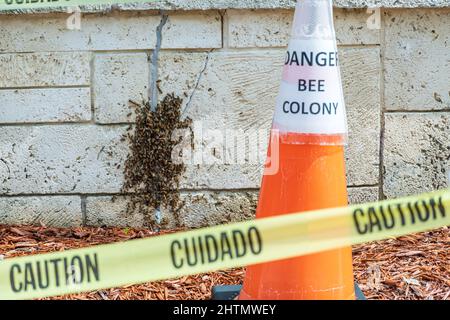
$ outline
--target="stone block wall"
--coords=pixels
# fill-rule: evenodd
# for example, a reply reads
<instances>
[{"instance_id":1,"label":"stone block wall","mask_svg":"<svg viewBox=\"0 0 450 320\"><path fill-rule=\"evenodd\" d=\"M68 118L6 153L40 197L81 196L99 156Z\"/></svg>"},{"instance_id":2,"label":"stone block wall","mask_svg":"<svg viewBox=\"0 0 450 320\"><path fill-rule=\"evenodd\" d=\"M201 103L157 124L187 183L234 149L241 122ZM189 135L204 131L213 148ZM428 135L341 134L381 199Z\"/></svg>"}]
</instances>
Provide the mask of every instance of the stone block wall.
<instances>
[{"instance_id":1,"label":"stone block wall","mask_svg":"<svg viewBox=\"0 0 450 320\"><path fill-rule=\"evenodd\" d=\"M130 146L121 138L135 118L128 100L148 99L151 86L151 61L161 17L159 11L138 6L119 10L87 9L81 18L81 30L68 30L66 24L69 14L62 12L0 14L0 223L17 224L42 224L56 226L143 226L143 213L126 214L128 196L122 195L123 167ZM450 169L450 10L440 3L434 8L422 8L419 0L415 8L394 8L390 6L370 13L342 0L334 12L349 125L350 139L346 154L350 202L363 202L418 193L447 186L446 172ZM270 126L293 14L292 2L275 1L272 9L231 0L229 7L192 7L166 11L170 17L162 32L162 48L160 52L158 85L163 94L173 92L183 98L187 115L202 126L202 130L241 130L245 133L267 131ZM196 227L252 218L254 213L261 177L261 163L225 164L219 157L210 163L190 164L181 181L181 195L186 204L178 218L185 227ZM254 142L263 158L268 145L265 135ZM163 211L169 227L174 225L172 212ZM379 25L374 27L368 19L379 12Z\"/></svg>"}]
</instances>

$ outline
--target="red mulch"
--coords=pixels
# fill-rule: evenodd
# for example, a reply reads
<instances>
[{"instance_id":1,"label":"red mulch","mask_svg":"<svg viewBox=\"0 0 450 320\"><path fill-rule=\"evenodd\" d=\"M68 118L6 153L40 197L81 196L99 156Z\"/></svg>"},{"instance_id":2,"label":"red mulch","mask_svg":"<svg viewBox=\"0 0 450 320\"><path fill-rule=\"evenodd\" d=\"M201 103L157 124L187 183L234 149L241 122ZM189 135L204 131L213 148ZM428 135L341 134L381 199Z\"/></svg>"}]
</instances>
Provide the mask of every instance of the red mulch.
<instances>
[{"instance_id":1,"label":"red mulch","mask_svg":"<svg viewBox=\"0 0 450 320\"><path fill-rule=\"evenodd\" d=\"M401 237L354 247L354 266L356 279L368 299L450 299L450 229L444 228L435 231ZM71 249L114 242L155 236L151 231L143 230L112 228L83 228L64 229L41 227L16 227L0 226L0 254L6 258ZM223 284L241 284L244 276L244 268L228 270L186 277L178 279L116 288L52 298L50 299L102 299L106 300L153 299L161 300L168 299L209 299L212 286Z\"/></svg>"}]
</instances>

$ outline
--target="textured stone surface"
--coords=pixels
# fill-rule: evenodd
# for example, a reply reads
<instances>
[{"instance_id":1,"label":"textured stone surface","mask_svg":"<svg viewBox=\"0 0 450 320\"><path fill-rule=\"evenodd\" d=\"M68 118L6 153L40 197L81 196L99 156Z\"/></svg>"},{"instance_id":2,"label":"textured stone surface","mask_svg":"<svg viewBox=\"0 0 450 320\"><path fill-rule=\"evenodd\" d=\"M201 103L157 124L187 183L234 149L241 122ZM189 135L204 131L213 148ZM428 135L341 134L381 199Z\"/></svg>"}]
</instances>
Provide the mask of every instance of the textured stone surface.
<instances>
[{"instance_id":1,"label":"textured stone surface","mask_svg":"<svg viewBox=\"0 0 450 320\"><path fill-rule=\"evenodd\" d=\"M380 101L380 79L381 75L379 49L377 48L362 48L360 49L351 49L341 50L342 74L344 93L347 109L349 132L349 143L346 152L347 171L348 183L353 186L362 185L370 185L378 183L379 173L380 127L381 108Z\"/></svg>"},{"instance_id":2,"label":"textured stone surface","mask_svg":"<svg viewBox=\"0 0 450 320\"><path fill-rule=\"evenodd\" d=\"M182 198L186 203L185 207L181 211L178 218L181 225L188 228L200 226L209 226L247 220L254 218L254 214L256 210L257 198L257 192L194 192L196 193L183 194Z\"/></svg>"},{"instance_id":3,"label":"textured stone surface","mask_svg":"<svg viewBox=\"0 0 450 320\"><path fill-rule=\"evenodd\" d=\"M222 152L216 152L215 163L199 166L192 162L188 169L182 182L183 188L211 188L216 189L259 188L262 173L261 165L265 159L265 151L267 147L267 135L260 135L259 130L266 131L270 128L276 96L278 91L282 64L283 50L254 50L235 52L210 52L208 62L205 53L164 53L161 58L161 87L164 93L175 92L180 95L187 93L186 101L191 101L185 115L199 122L204 136L212 136L211 130L219 130L225 138L228 130L243 130L242 135L257 134L259 138L258 153L263 155L256 163L246 164L226 163ZM349 118L350 140L347 154L349 185L361 185L376 184L378 180L380 116L380 64L378 48L341 48L344 89ZM176 82L175 66L174 61L179 61L181 80ZM207 150L208 140L196 145L197 150ZM206 62L207 66L196 87L195 85ZM223 149L223 144L219 139L217 149ZM242 154L243 147L236 152Z\"/></svg>"},{"instance_id":4,"label":"textured stone surface","mask_svg":"<svg viewBox=\"0 0 450 320\"><path fill-rule=\"evenodd\" d=\"M183 192L180 199L186 203L183 208L176 217L170 210L163 210L162 214L165 228L169 229L178 226L191 228L218 225L233 222L244 221L253 219L256 211L258 196L258 190L253 191L219 192L206 191L190 192ZM142 212L137 212L127 213L127 205L130 198L123 196L117 196L114 201L112 196L104 196L100 197L88 197L86 203L87 225L99 226L142 227L144 224L144 216ZM378 201L378 187L364 187L362 188L349 188L349 195L350 203L355 204ZM149 213L153 217L153 211Z\"/></svg>"},{"instance_id":5,"label":"textured stone surface","mask_svg":"<svg viewBox=\"0 0 450 320\"><path fill-rule=\"evenodd\" d=\"M279 10L274 12L265 10L227 10L226 15L228 26L227 34L228 46L232 48L253 47L283 47L287 46L291 30L291 25L293 18L293 10Z\"/></svg>"},{"instance_id":6,"label":"textured stone surface","mask_svg":"<svg viewBox=\"0 0 450 320\"><path fill-rule=\"evenodd\" d=\"M162 51L160 53L159 66L160 64L159 77L160 81L159 86L163 93L159 95L159 100L163 99L165 94L174 93L183 99L183 104L182 108L184 109L191 99L197 85L198 79L208 62L207 59L210 55L206 52L193 52L169 51Z\"/></svg>"},{"instance_id":7,"label":"textured stone surface","mask_svg":"<svg viewBox=\"0 0 450 320\"><path fill-rule=\"evenodd\" d=\"M185 204L183 208L176 217L170 210L162 209L163 224L164 228L172 228L179 226L190 228L222 224L237 221L248 220L254 217L254 213L256 209L257 195L258 191L240 192L185 192L181 194L181 199ZM112 197L88 197L86 203L86 209L87 225L102 226L142 227L144 224L144 214L141 212L127 213L127 205L130 198L123 196L119 196L112 202ZM150 212L150 216L153 217L153 212Z\"/></svg>"},{"instance_id":8,"label":"textured stone surface","mask_svg":"<svg viewBox=\"0 0 450 320\"><path fill-rule=\"evenodd\" d=\"M275 97L278 90L279 75L281 70L282 50L269 50L232 53L211 53L207 67L192 98L187 114L195 120L201 120L204 130L213 129L240 129L249 133L259 129L266 133L270 125ZM344 67L348 65L350 69L347 73L344 69L344 83L357 84L361 86L361 90L354 90L354 95L347 99L350 119L355 119L355 124L350 120L351 136L357 140L355 156L348 156L354 163L349 165L349 183L352 185L372 183L377 176L377 171L373 168L378 159L377 129L378 125L377 118L379 107L376 103L378 81L374 75L377 69L375 65L378 49L344 49L342 58ZM216 189L259 188L261 176L261 165L256 163L248 165L235 164L203 165L199 168L195 165L189 166L182 183L183 187L196 189L211 188ZM94 181L90 184L86 181L80 184L71 179L59 183L39 186L35 179L36 186L28 182L24 184L16 183L12 192L28 192L15 190L15 188L29 190L37 187L45 192L63 191L102 192L116 192L121 184L120 174L115 169L108 184L100 183L98 187L94 187ZM193 69L188 72L179 72L185 75L192 74L191 81L178 81L182 86L193 87L206 60L206 53L197 53L197 63L180 64L185 66L192 65ZM264 154L267 147L266 136L262 135L257 154ZM24 134L33 130L42 131L42 128L4 128L3 130L17 130ZM173 69L161 71L162 77L171 73L176 64L163 64ZM74 143L81 148L81 137L75 138L73 142L67 137L66 144ZM44 175L45 160L41 159L40 175ZM364 118L364 125L360 124L358 116L353 117L352 112ZM82 132L82 136L96 136L94 132ZM56 139L58 128L47 128L55 132L52 139ZM68 160L60 160L61 165L65 165ZM117 148L126 148L122 144L118 143ZM76 175L84 175L80 168ZM96 164L92 163L89 167L94 170ZM113 162L121 165L120 158ZM52 165L56 171L62 170ZM170 89L176 91L174 84ZM111 133L119 134L111 129ZM5 186L7 190L13 186ZM264 155L259 160L264 161ZM99 177L106 178L101 173ZM80 127L74 131L81 131Z\"/></svg>"},{"instance_id":9,"label":"textured stone surface","mask_svg":"<svg viewBox=\"0 0 450 320\"><path fill-rule=\"evenodd\" d=\"M450 110L450 88L449 84L450 64L449 54L450 48L450 36L449 32L450 10L396 10L386 12L385 18L386 24L385 90L386 106L388 110Z\"/></svg>"},{"instance_id":10,"label":"textured stone surface","mask_svg":"<svg viewBox=\"0 0 450 320\"><path fill-rule=\"evenodd\" d=\"M182 80L166 89L163 80L161 86L164 91L174 91L180 95L186 92L192 96L186 115L195 120L203 120L203 128L234 128L245 129L263 126L267 127L267 123L271 121L275 97L278 89L281 75L281 67L283 60L283 50L270 50L262 51L256 50L254 51L230 52L214 52L209 54L209 60L193 95L191 87L196 83L205 63L205 55L201 53L194 55L183 53L184 61L196 60L195 64L191 62L192 68L185 64L182 68L189 68L187 73L182 76ZM172 63L164 63L169 59L174 60L174 56L163 55L161 65L160 78L164 79L179 70L179 65ZM190 78L184 81L183 77Z\"/></svg>"},{"instance_id":11,"label":"textured stone surface","mask_svg":"<svg viewBox=\"0 0 450 320\"><path fill-rule=\"evenodd\" d=\"M227 130L243 130L242 135L249 134L254 134L261 129L266 131L270 128L275 98L278 91L283 53L279 50L270 50L266 51L222 52L210 52L208 63L194 92L191 87L197 82L199 74L206 61L205 54L197 53L195 67L183 76L190 75L190 81L181 81L171 86L167 90L178 92L188 92L190 102L185 114L199 123L200 130L195 130L196 136L204 138L196 142L196 151L203 155L203 164L198 167L195 162L189 166L182 183L183 188L211 188L215 189L252 188L259 187L262 161L249 165L236 164L235 158L225 164L223 149L224 141L217 140L217 156L211 156L213 148L207 148L214 136L216 130L224 138L228 135ZM175 65L162 63L161 78L171 73ZM263 143L259 147L264 151L267 147L267 140L263 139ZM163 80L162 91L166 91ZM237 153L243 153L243 149L238 149Z\"/></svg>"},{"instance_id":12,"label":"textured stone surface","mask_svg":"<svg viewBox=\"0 0 450 320\"><path fill-rule=\"evenodd\" d=\"M144 3L109 5L92 5L82 6L82 12L101 12L113 10L196 10L219 9L256 9L293 8L295 5L295 0L192 0L188 1L184 0L155 0L155 1ZM351 8L382 7L397 8L437 7L449 7L448 0L336 0L332 2L336 7ZM54 8L50 9L24 10L15 10L16 14L25 13L48 12L67 12L62 8ZM7 10L2 13L9 13Z\"/></svg>"},{"instance_id":13,"label":"textured stone surface","mask_svg":"<svg viewBox=\"0 0 450 320\"><path fill-rule=\"evenodd\" d=\"M293 20L293 10L280 10L276 11L260 10L227 10L228 28L228 46L233 48L252 47L286 47L290 38L291 30L291 24ZM336 35L338 44L376 44L380 43L380 30L368 28L367 20L371 16L365 10L335 10L335 21Z\"/></svg>"},{"instance_id":14,"label":"textured stone surface","mask_svg":"<svg viewBox=\"0 0 450 320\"><path fill-rule=\"evenodd\" d=\"M91 113L90 88L55 88L53 89L28 89L6 90L0 90L0 123L28 123L51 122L70 122L91 121Z\"/></svg>"},{"instance_id":15,"label":"textured stone surface","mask_svg":"<svg viewBox=\"0 0 450 320\"><path fill-rule=\"evenodd\" d=\"M131 213L127 212L128 198L124 196L116 196L113 202L113 196L95 196L93 197L87 197L86 202L86 224L90 226L107 226L130 227L140 228L144 226L144 216L143 212L138 212L138 211Z\"/></svg>"},{"instance_id":16,"label":"textured stone surface","mask_svg":"<svg viewBox=\"0 0 450 320\"><path fill-rule=\"evenodd\" d=\"M129 53L125 54L102 54L96 55L94 62L94 96L95 116L97 123L111 123L130 122L134 121L134 112L135 108L128 102L131 100L140 103L144 100L148 100L150 78L148 56L144 53Z\"/></svg>"},{"instance_id":17,"label":"textured stone surface","mask_svg":"<svg viewBox=\"0 0 450 320\"><path fill-rule=\"evenodd\" d=\"M148 99L148 86L150 82L149 69L150 65L145 54L141 53L130 54L108 54L96 56L94 67L96 71L94 81L96 116L98 123L131 123L135 121L134 108L127 102L131 99L139 103L144 99ZM160 102L166 94L174 93L183 99L183 109L185 108L194 93L198 78L206 64L207 52L195 52L161 51L159 62L160 67L158 87L164 92L158 95Z\"/></svg>"},{"instance_id":18,"label":"textured stone surface","mask_svg":"<svg viewBox=\"0 0 450 320\"><path fill-rule=\"evenodd\" d=\"M0 183L0 194L63 193L97 193L120 192L123 179L121 166L127 154L127 146L119 141L125 132L126 127L108 127L88 125L46 125L44 126L12 126L0 127Z\"/></svg>"},{"instance_id":19,"label":"textured stone surface","mask_svg":"<svg viewBox=\"0 0 450 320\"><path fill-rule=\"evenodd\" d=\"M259 188L263 172L262 165L230 164L231 165L216 164L214 165L203 165L199 166L195 165L189 165L182 179L181 184L182 187L188 189L207 189L220 190L255 188Z\"/></svg>"},{"instance_id":20,"label":"textured stone surface","mask_svg":"<svg viewBox=\"0 0 450 320\"><path fill-rule=\"evenodd\" d=\"M361 187L355 188L353 187L348 189L349 201L350 204L359 204L378 201L379 199L379 188L377 187Z\"/></svg>"},{"instance_id":21,"label":"textured stone surface","mask_svg":"<svg viewBox=\"0 0 450 320\"><path fill-rule=\"evenodd\" d=\"M90 71L89 67L90 53L81 53L73 52L71 53L28 53L6 54L0 54L0 88L33 87L56 86L78 86L90 84ZM3 48L4 42L0 38L0 53ZM11 49L20 51L19 48L14 47ZM0 31L0 37L5 35Z\"/></svg>"},{"instance_id":22,"label":"textured stone surface","mask_svg":"<svg viewBox=\"0 0 450 320\"><path fill-rule=\"evenodd\" d=\"M61 227L80 226L82 222L81 201L79 196L52 196L50 197L0 197L0 222L3 224L26 225L39 225L43 224L47 226Z\"/></svg>"},{"instance_id":23,"label":"textured stone surface","mask_svg":"<svg viewBox=\"0 0 450 320\"><path fill-rule=\"evenodd\" d=\"M39 15L30 17L5 16L1 17L0 30L0 52L11 51L68 51L101 50L124 50L151 49L155 47L156 41L156 28L161 20L161 16L153 14L125 13L124 14L100 15L88 15L82 18L80 30L69 30L66 26L67 16L60 15L51 17ZM163 31L164 40L162 44L162 48L216 48L222 45L221 37L222 31L220 15L215 11L194 13L184 13L171 15ZM194 33L196 37L191 37Z\"/></svg>"},{"instance_id":24,"label":"textured stone surface","mask_svg":"<svg viewBox=\"0 0 450 320\"><path fill-rule=\"evenodd\" d=\"M357 44L361 45L380 44L381 30L381 11L370 10L364 9L365 10L357 9L338 9L334 11L334 17L337 42L339 44L346 45Z\"/></svg>"},{"instance_id":25,"label":"textured stone surface","mask_svg":"<svg viewBox=\"0 0 450 320\"><path fill-rule=\"evenodd\" d=\"M450 170L450 115L446 113L407 113L386 114L386 136L384 151L384 193L389 198L435 190L448 186L446 172Z\"/></svg>"},{"instance_id":26,"label":"textured stone surface","mask_svg":"<svg viewBox=\"0 0 450 320\"><path fill-rule=\"evenodd\" d=\"M129 150L122 137L128 126L116 123L133 123L134 117L127 100L147 98L149 80L147 58L156 42L156 28L161 18L157 8L173 10L214 9L209 11L169 12L170 18L163 31L163 49L160 53L160 97L173 92L183 97L187 115L202 125L205 140L195 140L196 153L182 179L182 197L187 204L177 217L165 208L162 213L168 229L179 223L190 228L253 218L267 145L267 135L272 117L291 20L294 0L237 0L199 1L169 0L144 4L114 6L129 12L84 15L80 32L65 29L66 14L24 16L0 15L0 125L0 186L0 223L43 223L60 226L80 225L83 221L80 196L86 197L86 221L91 225L143 226L143 212L126 214L127 197L119 196L113 203L110 196L120 192L123 181L123 163ZM450 114L449 82L448 37L449 9L385 10L383 34L367 28L368 13L363 9L335 9L337 36L340 47L345 97L347 105L350 139L346 154L350 202L358 203L378 200L380 180L384 194L389 198L447 187L445 171L450 169ZM234 136L241 143L250 134L250 145L255 146L256 158L251 162L235 163L248 155L248 147L241 144L231 150L227 139ZM377 3L389 7L449 5L448 1L389 1ZM379 176L381 104L388 110L385 119L383 180ZM364 6L368 1L342 0L334 3L349 8ZM91 107L97 124L67 122L87 122L92 120ZM225 50L222 46L222 13ZM146 12L132 12L140 9L150 9ZM386 78L380 79L382 67ZM229 9L219 13L216 9Z\"/></svg>"}]
</instances>

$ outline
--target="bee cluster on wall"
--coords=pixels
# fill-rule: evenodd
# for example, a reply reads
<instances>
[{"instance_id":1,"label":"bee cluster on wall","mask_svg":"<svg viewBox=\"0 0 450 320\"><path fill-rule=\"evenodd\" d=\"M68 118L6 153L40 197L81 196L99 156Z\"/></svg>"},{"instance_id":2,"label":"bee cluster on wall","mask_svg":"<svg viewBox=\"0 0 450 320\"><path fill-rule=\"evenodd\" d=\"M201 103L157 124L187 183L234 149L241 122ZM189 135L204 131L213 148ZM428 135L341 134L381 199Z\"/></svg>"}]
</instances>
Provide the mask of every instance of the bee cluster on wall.
<instances>
[{"instance_id":1,"label":"bee cluster on wall","mask_svg":"<svg viewBox=\"0 0 450 320\"><path fill-rule=\"evenodd\" d=\"M160 228L155 220L154 213L156 209L165 208L173 212L176 223L180 223L177 215L183 204L180 199L179 188L180 178L185 170L185 165L181 163L173 163L172 158L172 153L175 146L181 142L174 138L174 131L181 129L190 129L192 123L191 119L182 119L182 99L170 93L158 104L156 110L151 112L150 102L137 103L131 102L136 108L136 123L134 129L126 133L130 143L130 152L125 163L124 173L125 181L122 191L130 195L127 211L132 212L138 210L145 213L145 226ZM166 221L161 221L162 225Z\"/></svg>"}]
</instances>

